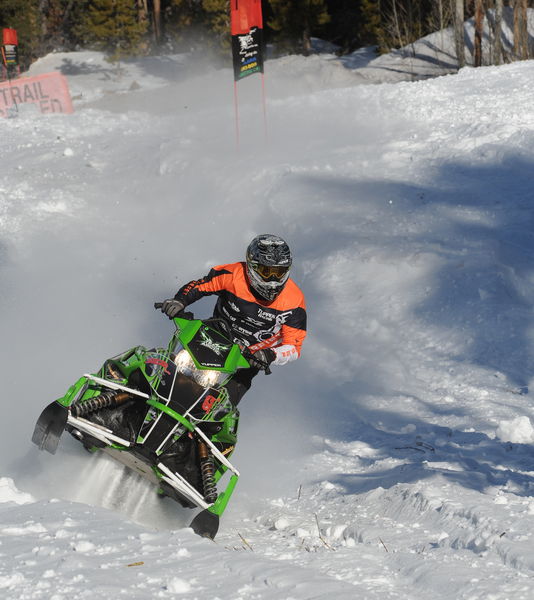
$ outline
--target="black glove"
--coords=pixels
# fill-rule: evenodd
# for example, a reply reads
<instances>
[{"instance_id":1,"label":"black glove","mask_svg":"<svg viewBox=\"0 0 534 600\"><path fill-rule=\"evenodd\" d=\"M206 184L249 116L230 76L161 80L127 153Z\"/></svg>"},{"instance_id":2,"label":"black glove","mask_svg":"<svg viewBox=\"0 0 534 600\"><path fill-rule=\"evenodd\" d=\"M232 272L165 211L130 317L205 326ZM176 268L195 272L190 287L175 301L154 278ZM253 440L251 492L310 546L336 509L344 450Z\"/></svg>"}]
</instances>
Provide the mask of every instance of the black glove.
<instances>
[{"instance_id":1,"label":"black glove","mask_svg":"<svg viewBox=\"0 0 534 600\"><path fill-rule=\"evenodd\" d=\"M250 355L248 359L249 364L253 367L257 368L261 370L268 370L270 365L276 358L276 353L270 348L265 348L257 351Z\"/></svg>"},{"instance_id":2,"label":"black glove","mask_svg":"<svg viewBox=\"0 0 534 600\"><path fill-rule=\"evenodd\" d=\"M173 299L168 299L163 301L161 308L161 311L165 314L170 318L176 317L185 307L185 306L181 301Z\"/></svg>"}]
</instances>

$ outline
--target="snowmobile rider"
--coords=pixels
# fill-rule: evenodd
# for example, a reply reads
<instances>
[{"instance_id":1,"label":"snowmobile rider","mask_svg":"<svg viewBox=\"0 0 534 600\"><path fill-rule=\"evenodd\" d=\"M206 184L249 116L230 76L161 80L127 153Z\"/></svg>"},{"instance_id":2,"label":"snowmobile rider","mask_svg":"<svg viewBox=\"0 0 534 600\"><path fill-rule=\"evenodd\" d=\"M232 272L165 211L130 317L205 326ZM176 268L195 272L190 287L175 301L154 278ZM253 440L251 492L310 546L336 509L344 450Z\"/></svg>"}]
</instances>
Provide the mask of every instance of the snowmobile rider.
<instances>
[{"instance_id":1,"label":"snowmobile rider","mask_svg":"<svg viewBox=\"0 0 534 600\"><path fill-rule=\"evenodd\" d=\"M253 378L261 369L265 370L271 365L283 365L300 357L301 346L306 335L306 307L303 293L289 276L292 258L289 246L282 238L271 234L260 234L251 241L246 252L246 261L216 266L204 278L192 281L183 286L172 299L164 300L161 311L171 318L176 317L187 306L204 296L216 294L218 299L212 316L225 319L229 324L234 335L234 342L246 347L251 354L247 359L252 368L239 370L226 387L233 405L237 405L250 386Z\"/></svg>"}]
</instances>

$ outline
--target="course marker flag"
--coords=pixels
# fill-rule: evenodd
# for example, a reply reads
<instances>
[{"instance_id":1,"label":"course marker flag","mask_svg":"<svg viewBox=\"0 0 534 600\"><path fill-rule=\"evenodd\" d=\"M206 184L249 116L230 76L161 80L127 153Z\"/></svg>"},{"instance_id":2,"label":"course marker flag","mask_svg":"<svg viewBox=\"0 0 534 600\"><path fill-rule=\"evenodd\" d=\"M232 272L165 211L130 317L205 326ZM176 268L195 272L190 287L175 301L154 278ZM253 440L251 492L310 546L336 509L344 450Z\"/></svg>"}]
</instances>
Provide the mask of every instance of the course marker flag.
<instances>
[{"instance_id":1,"label":"course marker flag","mask_svg":"<svg viewBox=\"0 0 534 600\"><path fill-rule=\"evenodd\" d=\"M2 46L0 47L1 59L1 67L0 80L9 79L16 77L20 74L20 70L18 62L18 38L16 30L11 28L3 28L2 33Z\"/></svg>"},{"instance_id":2,"label":"course marker flag","mask_svg":"<svg viewBox=\"0 0 534 600\"><path fill-rule=\"evenodd\" d=\"M235 81L257 72L263 72L263 43L262 34L263 24L261 0L231 0L231 28L234 75Z\"/></svg>"},{"instance_id":3,"label":"course marker flag","mask_svg":"<svg viewBox=\"0 0 534 600\"><path fill-rule=\"evenodd\" d=\"M234 78L234 100L236 131L236 141L238 149L240 140L239 113L237 83L249 75L261 72L262 98L265 136L267 140L267 127L265 93L264 65L263 52L263 21L261 0L230 0L230 16Z\"/></svg>"},{"instance_id":4,"label":"course marker flag","mask_svg":"<svg viewBox=\"0 0 534 600\"><path fill-rule=\"evenodd\" d=\"M42 114L63 113L74 113L67 80L60 72L53 72L32 77L21 78L0 84L0 116L7 117L11 115L13 110L22 104L28 103L36 104Z\"/></svg>"}]
</instances>

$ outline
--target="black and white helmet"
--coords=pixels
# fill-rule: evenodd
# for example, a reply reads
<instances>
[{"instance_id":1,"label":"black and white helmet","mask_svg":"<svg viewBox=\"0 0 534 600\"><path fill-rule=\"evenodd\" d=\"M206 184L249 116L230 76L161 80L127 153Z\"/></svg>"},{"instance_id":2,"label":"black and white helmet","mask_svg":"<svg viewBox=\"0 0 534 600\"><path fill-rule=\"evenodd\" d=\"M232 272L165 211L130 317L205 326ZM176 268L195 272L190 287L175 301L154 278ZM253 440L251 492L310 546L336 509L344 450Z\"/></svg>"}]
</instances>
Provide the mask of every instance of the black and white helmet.
<instances>
[{"instance_id":1,"label":"black and white helmet","mask_svg":"<svg viewBox=\"0 0 534 600\"><path fill-rule=\"evenodd\" d=\"M289 272L292 262L291 252L286 242L278 236L270 234L261 234L254 238L248 246L246 254L246 269L250 284L256 293L262 298L271 302L281 293L289 277Z\"/></svg>"}]
</instances>

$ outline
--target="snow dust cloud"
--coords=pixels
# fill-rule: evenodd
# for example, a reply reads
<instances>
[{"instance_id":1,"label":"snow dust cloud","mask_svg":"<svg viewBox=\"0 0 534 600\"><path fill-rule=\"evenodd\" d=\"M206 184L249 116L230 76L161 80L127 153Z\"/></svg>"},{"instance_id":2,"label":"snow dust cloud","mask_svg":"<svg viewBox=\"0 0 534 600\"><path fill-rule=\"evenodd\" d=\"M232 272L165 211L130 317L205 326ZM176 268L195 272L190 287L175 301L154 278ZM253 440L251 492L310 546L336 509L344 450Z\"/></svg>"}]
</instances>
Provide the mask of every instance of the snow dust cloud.
<instances>
[{"instance_id":1,"label":"snow dust cloud","mask_svg":"<svg viewBox=\"0 0 534 600\"><path fill-rule=\"evenodd\" d=\"M534 288L532 214L534 126L530 62L473 70L429 81L359 86L349 69L340 70L335 57L294 57L271 62L267 90L267 140L264 134L260 77L240 85L240 146L236 149L231 70L200 73L177 58L162 61L157 71L131 61L117 79L96 52L46 56L34 69L66 69L77 112L48 118L30 114L3 122L3 169L0 178L0 293L5 422L0 444L2 513L10 524L1 530L3 552L14 557L3 564L0 576L13 597L46 598L56 580L67 597L111 584L103 568L114 568L118 587L140 599L193 588L200 599L213 598L213 580L222 598L355 597L374 599L531 598L533 494L530 442L534 417L529 391L532 377ZM62 394L81 373L96 370L104 359L136 344L163 345L171 334L171 322L153 309L153 302L172 296L183 283L205 274L211 266L242 259L248 240L260 232L275 232L288 240L295 255L294 276L308 300L309 332L300 361L259 377L241 405L240 438L234 461L242 475L214 545L179 528L190 519L166 500L158 501L140 482L109 461L90 456L67 435L54 457L38 451L29 440L41 408ZM122 568L126 554L151 566L134 578ZM213 298L192 307L198 316L210 315ZM254 551L246 548L235 531L242 533ZM208 559L212 579L204 577Z\"/></svg>"}]
</instances>

